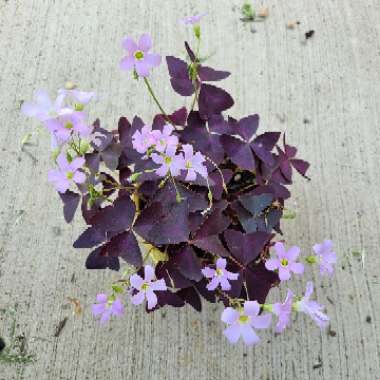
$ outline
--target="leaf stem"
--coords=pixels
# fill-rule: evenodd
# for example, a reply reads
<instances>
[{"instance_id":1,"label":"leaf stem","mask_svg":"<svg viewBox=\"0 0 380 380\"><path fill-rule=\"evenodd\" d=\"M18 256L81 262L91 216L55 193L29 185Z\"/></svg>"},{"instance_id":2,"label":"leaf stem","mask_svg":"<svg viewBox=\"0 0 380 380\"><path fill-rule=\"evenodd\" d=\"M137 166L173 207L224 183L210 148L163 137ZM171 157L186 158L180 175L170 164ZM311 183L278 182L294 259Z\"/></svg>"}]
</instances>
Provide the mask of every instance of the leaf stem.
<instances>
[{"instance_id":1,"label":"leaf stem","mask_svg":"<svg viewBox=\"0 0 380 380\"><path fill-rule=\"evenodd\" d=\"M145 76L144 79L143 77L145 85L146 84L148 91L152 97L157 106L162 114L165 118L170 124L174 125L160 103L157 97L154 92L152 87L149 81Z\"/></svg>"}]
</instances>

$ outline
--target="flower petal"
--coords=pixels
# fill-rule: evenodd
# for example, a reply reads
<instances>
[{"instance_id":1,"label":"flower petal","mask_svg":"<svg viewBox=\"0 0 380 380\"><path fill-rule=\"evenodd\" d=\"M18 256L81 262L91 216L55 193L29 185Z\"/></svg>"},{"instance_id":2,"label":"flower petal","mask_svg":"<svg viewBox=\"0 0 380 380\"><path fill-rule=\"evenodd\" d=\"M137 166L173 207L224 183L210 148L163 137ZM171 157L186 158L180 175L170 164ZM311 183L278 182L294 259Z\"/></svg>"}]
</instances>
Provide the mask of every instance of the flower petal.
<instances>
[{"instance_id":1,"label":"flower petal","mask_svg":"<svg viewBox=\"0 0 380 380\"><path fill-rule=\"evenodd\" d=\"M233 324L239 317L239 315L240 315L238 311L231 307L228 307L224 309L221 316L221 320L225 323L229 324Z\"/></svg>"},{"instance_id":2,"label":"flower petal","mask_svg":"<svg viewBox=\"0 0 380 380\"><path fill-rule=\"evenodd\" d=\"M295 261L298 257L300 253L300 248L297 246L294 246L290 247L288 251L287 251L285 256L287 257L289 261Z\"/></svg>"},{"instance_id":3,"label":"flower petal","mask_svg":"<svg viewBox=\"0 0 380 380\"><path fill-rule=\"evenodd\" d=\"M234 344L239 340L241 332L240 331L240 326L237 324L235 324L230 326L223 331L223 333L229 341L230 343Z\"/></svg>"},{"instance_id":4,"label":"flower petal","mask_svg":"<svg viewBox=\"0 0 380 380\"><path fill-rule=\"evenodd\" d=\"M127 50L130 55L133 55L138 49L138 47L136 43L132 38L127 36L126 38L125 36L122 42L122 47Z\"/></svg>"},{"instance_id":5,"label":"flower petal","mask_svg":"<svg viewBox=\"0 0 380 380\"><path fill-rule=\"evenodd\" d=\"M137 305L139 305L144 301L145 297L145 293L141 291L136 294L132 296L131 300L132 304Z\"/></svg>"},{"instance_id":6,"label":"flower petal","mask_svg":"<svg viewBox=\"0 0 380 380\"><path fill-rule=\"evenodd\" d=\"M260 342L260 338L259 337L252 328L249 324L242 324L240 328L241 334L246 345L250 346L253 345L257 344Z\"/></svg>"},{"instance_id":7,"label":"flower petal","mask_svg":"<svg viewBox=\"0 0 380 380\"><path fill-rule=\"evenodd\" d=\"M267 270L273 271L279 268L280 267L280 263L278 259L269 259L265 262L265 266Z\"/></svg>"},{"instance_id":8,"label":"flower petal","mask_svg":"<svg viewBox=\"0 0 380 380\"><path fill-rule=\"evenodd\" d=\"M138 49L144 52L146 52L151 49L152 45L152 40L149 34L144 34L140 37L138 45Z\"/></svg>"},{"instance_id":9,"label":"flower petal","mask_svg":"<svg viewBox=\"0 0 380 380\"><path fill-rule=\"evenodd\" d=\"M260 306L257 301L246 301L244 304L244 313L249 316L257 316L260 310Z\"/></svg>"},{"instance_id":10,"label":"flower petal","mask_svg":"<svg viewBox=\"0 0 380 380\"><path fill-rule=\"evenodd\" d=\"M153 267L149 265L146 265L144 268L144 277L146 282L151 282L155 277L155 272Z\"/></svg>"},{"instance_id":11,"label":"flower petal","mask_svg":"<svg viewBox=\"0 0 380 380\"><path fill-rule=\"evenodd\" d=\"M157 304L157 298L156 294L152 291L151 290L146 292L146 296L148 304L148 308L149 310L154 308Z\"/></svg>"},{"instance_id":12,"label":"flower petal","mask_svg":"<svg viewBox=\"0 0 380 380\"><path fill-rule=\"evenodd\" d=\"M266 314L260 315L252 318L251 323L251 324L254 328L261 329L265 329L269 327L271 323L272 317L272 315L268 313Z\"/></svg>"},{"instance_id":13,"label":"flower petal","mask_svg":"<svg viewBox=\"0 0 380 380\"><path fill-rule=\"evenodd\" d=\"M158 54L156 54L148 53L144 55L144 61L148 64L153 67L156 67L160 65L162 60L160 55Z\"/></svg>"},{"instance_id":14,"label":"flower petal","mask_svg":"<svg viewBox=\"0 0 380 380\"><path fill-rule=\"evenodd\" d=\"M160 279L160 280L155 281L150 284L150 288L155 291L163 291L167 290L167 287L164 279Z\"/></svg>"},{"instance_id":15,"label":"flower petal","mask_svg":"<svg viewBox=\"0 0 380 380\"><path fill-rule=\"evenodd\" d=\"M132 287L138 290L140 290L144 282L144 281L141 276L137 275L138 274L134 274L130 276L130 283Z\"/></svg>"},{"instance_id":16,"label":"flower petal","mask_svg":"<svg viewBox=\"0 0 380 380\"><path fill-rule=\"evenodd\" d=\"M209 267L206 267L201 270L201 271L203 275L207 278L210 278L214 277L215 273L215 270Z\"/></svg>"},{"instance_id":17,"label":"flower petal","mask_svg":"<svg viewBox=\"0 0 380 380\"><path fill-rule=\"evenodd\" d=\"M279 279L282 281L286 281L290 279L291 277L290 270L287 268L279 267Z\"/></svg>"},{"instance_id":18,"label":"flower petal","mask_svg":"<svg viewBox=\"0 0 380 380\"><path fill-rule=\"evenodd\" d=\"M227 264L227 263L226 259L222 258L218 258L216 262L216 267L219 269L225 269Z\"/></svg>"},{"instance_id":19,"label":"flower petal","mask_svg":"<svg viewBox=\"0 0 380 380\"><path fill-rule=\"evenodd\" d=\"M293 272L297 274L302 274L304 271L304 265L301 263L292 263L289 265L289 269Z\"/></svg>"},{"instance_id":20,"label":"flower petal","mask_svg":"<svg viewBox=\"0 0 380 380\"><path fill-rule=\"evenodd\" d=\"M76 171L73 177L73 181L78 184L81 184L85 182L86 181L86 177L85 173L84 173L80 171Z\"/></svg>"},{"instance_id":21,"label":"flower petal","mask_svg":"<svg viewBox=\"0 0 380 380\"><path fill-rule=\"evenodd\" d=\"M135 58L132 56L126 56L120 61L120 65L119 65L121 70L128 71L132 70L134 66L135 62Z\"/></svg>"}]
</instances>

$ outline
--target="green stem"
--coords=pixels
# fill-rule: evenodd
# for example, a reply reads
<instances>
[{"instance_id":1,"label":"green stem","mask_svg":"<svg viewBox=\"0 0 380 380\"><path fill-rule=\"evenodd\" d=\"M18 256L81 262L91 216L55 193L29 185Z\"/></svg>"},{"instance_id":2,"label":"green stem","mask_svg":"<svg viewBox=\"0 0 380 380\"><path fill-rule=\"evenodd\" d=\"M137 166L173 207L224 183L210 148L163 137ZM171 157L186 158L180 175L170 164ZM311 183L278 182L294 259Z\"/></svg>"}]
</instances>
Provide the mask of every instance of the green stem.
<instances>
[{"instance_id":1,"label":"green stem","mask_svg":"<svg viewBox=\"0 0 380 380\"><path fill-rule=\"evenodd\" d=\"M151 85L149 81L146 77L144 77L144 81L147 87L148 91L152 97L154 101L158 107L160 111L163 115L167 121L174 125L161 105L153 90Z\"/></svg>"}]
</instances>

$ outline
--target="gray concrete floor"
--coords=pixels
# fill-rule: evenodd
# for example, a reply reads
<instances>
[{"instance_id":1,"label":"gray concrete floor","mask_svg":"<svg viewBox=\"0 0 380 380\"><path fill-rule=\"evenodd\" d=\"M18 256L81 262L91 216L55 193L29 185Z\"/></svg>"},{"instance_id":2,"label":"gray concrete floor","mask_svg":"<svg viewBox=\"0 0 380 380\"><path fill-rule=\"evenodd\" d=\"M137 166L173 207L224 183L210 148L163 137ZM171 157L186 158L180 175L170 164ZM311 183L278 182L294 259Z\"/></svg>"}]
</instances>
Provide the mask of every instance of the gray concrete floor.
<instances>
[{"instance_id":1,"label":"gray concrete floor","mask_svg":"<svg viewBox=\"0 0 380 380\"><path fill-rule=\"evenodd\" d=\"M36 355L35 364L16 366L0 362L0 379L114 379L326 379L379 379L380 323L379 233L380 229L379 115L380 103L380 4L378 0L304 0L255 2L269 7L270 15L265 22L255 24L256 34L240 21L237 0L186 1L88 0L0 0L0 310L0 333L8 340L13 317L8 312L15 308L16 336L25 335L26 351ZM210 13L203 24L205 53L214 53L209 63L234 73L224 84L232 93L237 103L232 112L235 117L260 112L263 129L287 131L289 141L299 146L301 156L311 162L311 183L298 178L293 188L293 200L287 205L297 213L296 219L285 222L284 230L287 242L301 246L305 252L322 238L333 238L339 257L337 275L330 281L320 279L316 270L310 274L317 285L318 300L326 305L332 320L330 333L322 332L308 319L298 316L293 329L278 337L271 331L265 332L262 344L254 349L227 345L219 321L221 307L206 305L201 315L189 308L167 310L148 315L140 308L128 308L125 317L102 329L95 323L88 308L98 290L107 289L114 275L107 272L86 271L84 267L86 252L72 250L71 245L84 223L78 218L72 226L64 224L59 200L46 178L49 163L49 139L44 135L24 152L20 151L20 139L33 125L20 114L20 102L31 98L34 90L41 87L54 91L67 80L78 82L82 88L96 90L103 98L93 108L93 116L99 116L108 128L113 128L120 114L131 117L136 113L149 120L156 111L144 88L117 69L121 55L120 40L125 34L138 35L146 30L152 34L156 49L163 54L183 54L183 40L190 37L190 32L176 21L182 16L205 11ZM155 73L152 80L167 109L176 109L184 101L171 93L166 68L163 64ZM78 297L85 308L83 316L73 317L67 297ZM67 322L59 337L53 337L56 327L67 316ZM315 36L304 44L303 34L310 29L315 29ZM290 19L302 22L293 30L287 30L285 26ZM300 293L305 284L296 282L291 286Z\"/></svg>"}]
</instances>

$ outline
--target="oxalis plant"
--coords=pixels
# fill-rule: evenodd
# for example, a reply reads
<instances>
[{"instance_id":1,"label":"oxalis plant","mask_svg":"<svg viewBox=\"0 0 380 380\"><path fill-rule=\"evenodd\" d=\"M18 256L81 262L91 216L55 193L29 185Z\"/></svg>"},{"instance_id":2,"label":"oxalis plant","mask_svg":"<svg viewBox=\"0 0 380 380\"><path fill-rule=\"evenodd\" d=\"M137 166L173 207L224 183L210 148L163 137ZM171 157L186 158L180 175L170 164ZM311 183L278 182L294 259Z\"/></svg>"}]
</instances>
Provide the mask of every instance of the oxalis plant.
<instances>
[{"instance_id":1,"label":"oxalis plant","mask_svg":"<svg viewBox=\"0 0 380 380\"><path fill-rule=\"evenodd\" d=\"M312 299L313 283L307 282L305 295L296 296L289 288L285 299L273 304L264 303L270 289L305 273L298 246L285 247L282 239L281 222L285 201L291 196L287 186L291 185L294 171L306 178L309 163L297 157L297 149L288 144L280 132L258 133L259 117L256 113L239 119L224 114L235 102L225 90L212 84L228 77L230 73L205 66L200 56L201 33L200 22L204 14L185 18L183 23L193 28L196 45L195 50L185 41L186 61L170 55L166 57L171 86L178 95L191 98L190 108L183 107L169 114L153 91L149 78L152 70L161 64L161 56L152 52L152 39L144 33L137 42L126 36L121 43L127 54L120 62L120 68L144 84L160 111L148 124L136 115L131 121L124 117L119 118L117 129L109 131L102 127L99 120L89 124L86 107L96 97L95 93L82 91L70 84L59 90L56 100L52 101L45 91L37 91L34 103L24 103L22 110L27 116L36 117L51 134L55 167L47 175L62 199L65 222L71 222L79 206L87 227L74 243L74 248L91 249L86 261L87 269L108 269L119 271L123 263L120 279L113 283L109 292L98 294L91 311L103 324L113 316L122 316L126 304L144 305L149 313L165 306L180 307L188 304L198 311L202 308L202 298L211 303L221 302L225 307L221 314L221 320L225 325L224 334L231 343L236 343L241 336L247 346L261 341L255 330L269 328L274 315L276 332L280 333L289 326L294 313L306 313L323 329L330 320L323 312L324 307ZM304 264L319 265L321 275L331 275L336 258L330 239L312 246L314 253L304 257Z\"/></svg>"}]
</instances>

